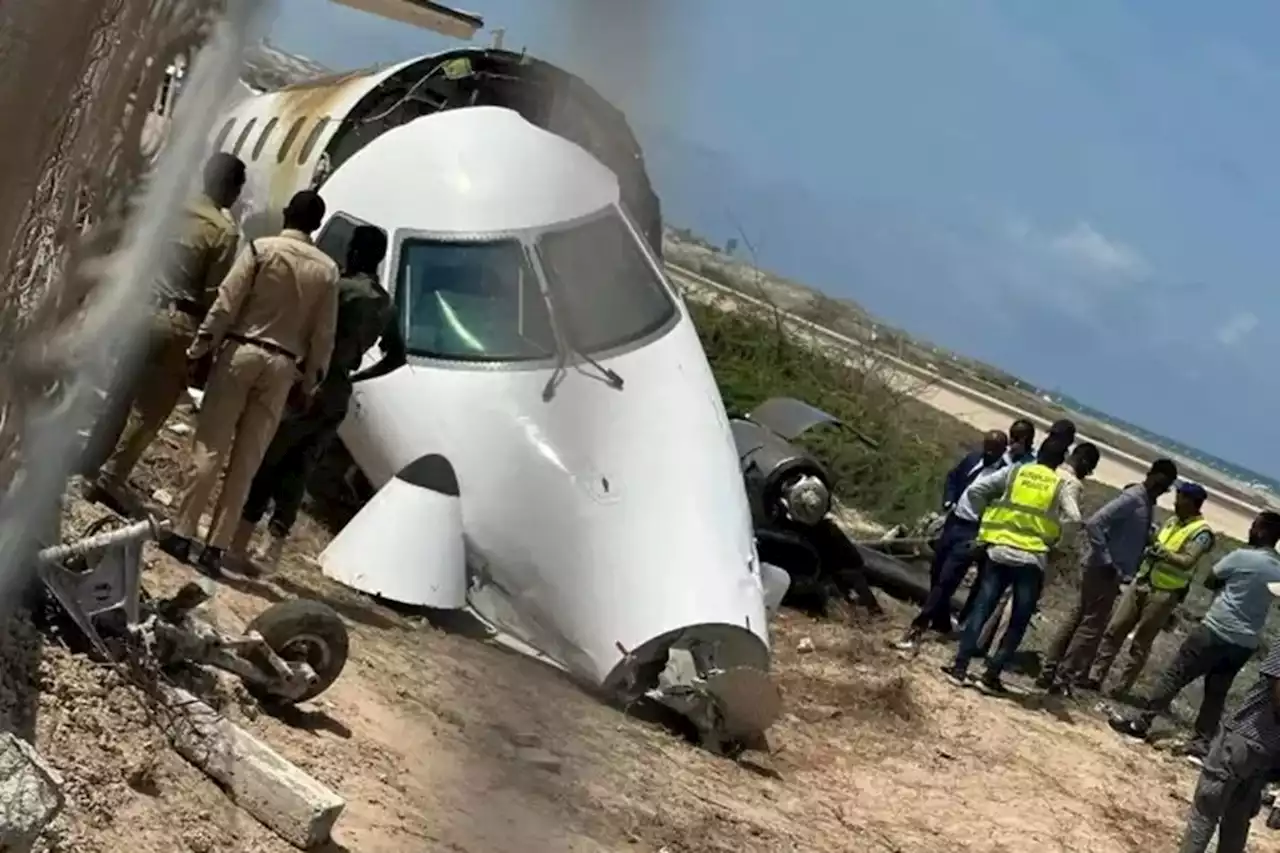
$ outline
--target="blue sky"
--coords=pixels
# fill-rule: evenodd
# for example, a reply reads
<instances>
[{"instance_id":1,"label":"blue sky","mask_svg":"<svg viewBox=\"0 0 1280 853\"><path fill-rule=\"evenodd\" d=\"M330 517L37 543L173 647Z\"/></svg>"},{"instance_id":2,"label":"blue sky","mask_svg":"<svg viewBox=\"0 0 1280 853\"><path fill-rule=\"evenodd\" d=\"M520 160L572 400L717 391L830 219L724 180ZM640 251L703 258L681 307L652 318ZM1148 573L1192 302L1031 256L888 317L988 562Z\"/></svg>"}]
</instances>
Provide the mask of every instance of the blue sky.
<instances>
[{"instance_id":1,"label":"blue sky","mask_svg":"<svg viewBox=\"0 0 1280 853\"><path fill-rule=\"evenodd\" d=\"M1065 3L964 0L811 0L790 17L761 0L470 0L472 9L507 31L506 42L581 73L627 110L640 132L669 219L722 241L740 226L757 246L761 263L839 296L847 296L913 333L1071 394L1094 406L1261 472L1280 475L1271 451L1280 402L1271 381L1280 348L1271 332L1280 310L1273 281L1280 269L1280 171L1275 168L1280 119L1280 3L1247 0L1221 4L1174 0L1151 3L1087 0ZM455 43L317 0L282 0L273 42L336 67L364 65L438 50Z\"/></svg>"}]
</instances>

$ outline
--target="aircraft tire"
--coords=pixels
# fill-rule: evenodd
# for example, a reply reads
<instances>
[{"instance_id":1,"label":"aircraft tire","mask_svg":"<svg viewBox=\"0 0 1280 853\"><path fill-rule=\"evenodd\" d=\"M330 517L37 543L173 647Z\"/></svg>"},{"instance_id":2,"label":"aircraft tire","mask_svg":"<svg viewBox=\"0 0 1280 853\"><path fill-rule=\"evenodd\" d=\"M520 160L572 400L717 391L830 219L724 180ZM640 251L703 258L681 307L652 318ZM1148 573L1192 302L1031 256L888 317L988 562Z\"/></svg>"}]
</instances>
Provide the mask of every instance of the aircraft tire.
<instances>
[{"instance_id":1,"label":"aircraft tire","mask_svg":"<svg viewBox=\"0 0 1280 853\"><path fill-rule=\"evenodd\" d=\"M318 680L301 696L287 697L274 693L265 685L246 682L246 689L260 701L277 704L284 702L292 704L315 698L329 688L341 674L349 655L349 635L345 624L334 610L321 602L300 599L278 602L259 614L247 627L246 632L257 631L275 653L286 660L305 660L315 671ZM250 654L247 658L266 673L272 671L265 660L257 660Z\"/></svg>"}]
</instances>

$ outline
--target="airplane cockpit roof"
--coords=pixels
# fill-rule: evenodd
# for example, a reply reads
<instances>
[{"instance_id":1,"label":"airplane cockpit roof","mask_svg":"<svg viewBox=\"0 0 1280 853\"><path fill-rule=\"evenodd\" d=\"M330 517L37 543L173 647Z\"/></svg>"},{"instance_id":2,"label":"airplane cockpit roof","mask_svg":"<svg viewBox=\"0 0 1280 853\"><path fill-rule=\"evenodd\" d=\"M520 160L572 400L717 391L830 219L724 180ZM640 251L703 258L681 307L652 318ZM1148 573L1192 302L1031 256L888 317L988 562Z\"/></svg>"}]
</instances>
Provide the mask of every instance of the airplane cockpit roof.
<instances>
[{"instance_id":1,"label":"airplane cockpit roof","mask_svg":"<svg viewBox=\"0 0 1280 853\"><path fill-rule=\"evenodd\" d=\"M356 152L327 182L325 191L335 209L384 227L448 234L489 234L543 227L580 219L619 202L619 183L614 173L577 145L532 124L515 111L497 106L438 112L382 133L375 143Z\"/></svg>"}]
</instances>

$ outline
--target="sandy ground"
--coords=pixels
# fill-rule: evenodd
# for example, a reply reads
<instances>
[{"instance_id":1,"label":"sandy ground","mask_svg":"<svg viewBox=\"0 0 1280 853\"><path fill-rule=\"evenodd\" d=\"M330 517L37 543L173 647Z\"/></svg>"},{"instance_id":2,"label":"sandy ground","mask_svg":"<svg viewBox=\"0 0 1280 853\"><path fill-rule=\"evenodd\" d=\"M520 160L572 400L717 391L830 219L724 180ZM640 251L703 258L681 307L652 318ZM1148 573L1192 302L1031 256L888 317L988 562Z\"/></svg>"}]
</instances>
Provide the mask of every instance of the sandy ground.
<instances>
[{"instance_id":1,"label":"sandy ground","mask_svg":"<svg viewBox=\"0 0 1280 853\"><path fill-rule=\"evenodd\" d=\"M584 851L776 853L780 851L918 853L966 851L1061 851L1108 853L1173 847L1196 775L1186 763L1115 737L1087 707L1039 707L1035 701L1001 701L951 687L938 672L944 648L907 658L888 646L904 622L904 612L874 624L815 620L785 612L775 625L776 667L788 711L770 733L771 754L751 753L742 765L709 755L661 726L622 715L538 663L381 607L324 579L308 559L326 542L327 531L307 518L281 574L263 582L237 580L221 588L207 615L224 628L239 627L275 600L299 595L328 602L344 616L352 633L352 659L330 692L281 719L266 715L230 680L215 681L201 690L224 711L348 799L329 853ZM31 651L32 667L7 672L3 708L33 731L36 744L67 778L68 810L42 849L50 851L161 853L282 853L288 849L165 746L163 721L121 672L86 661L13 621L7 641ZM191 578L190 571L149 548L147 584L162 594ZM166 482L176 439L166 436L171 445L139 475L147 492ZM1280 851L1280 839L1258 820L1256 851ZM101 513L77 502L70 514L80 526ZM21 696L39 693L35 706L22 708Z\"/></svg>"}]
</instances>

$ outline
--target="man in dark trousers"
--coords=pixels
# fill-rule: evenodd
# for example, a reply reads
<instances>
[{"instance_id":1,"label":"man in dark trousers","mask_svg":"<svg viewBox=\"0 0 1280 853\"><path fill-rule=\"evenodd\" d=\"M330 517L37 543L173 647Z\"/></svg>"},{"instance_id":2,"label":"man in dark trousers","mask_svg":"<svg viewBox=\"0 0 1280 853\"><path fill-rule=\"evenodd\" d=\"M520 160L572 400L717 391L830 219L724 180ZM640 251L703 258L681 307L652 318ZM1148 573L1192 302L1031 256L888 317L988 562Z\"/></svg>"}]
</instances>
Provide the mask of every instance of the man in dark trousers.
<instances>
[{"instance_id":1,"label":"man in dark trousers","mask_svg":"<svg viewBox=\"0 0 1280 853\"><path fill-rule=\"evenodd\" d=\"M1260 811L1265 784L1280 762L1280 643L1276 643L1260 667L1258 679L1234 713L1224 722L1203 765L1178 853L1206 853L1216 829L1218 836L1217 853L1244 853L1253 817ZM1280 594L1279 587L1272 594Z\"/></svg>"},{"instance_id":2,"label":"man in dark trousers","mask_svg":"<svg viewBox=\"0 0 1280 853\"><path fill-rule=\"evenodd\" d=\"M1036 428L1033 422L1026 418L1019 418L1012 422L1009 431L1009 445L1003 457L1006 466L1036 462L1035 440ZM957 618L960 625L966 623L976 602L983 579L985 567L985 561L980 554L976 560L976 575Z\"/></svg>"},{"instance_id":3,"label":"man in dark trousers","mask_svg":"<svg viewBox=\"0 0 1280 853\"><path fill-rule=\"evenodd\" d=\"M256 525L272 505L268 544L253 556L254 566L265 573L275 570L301 505L309 475L347 415L355 372L365 354L382 338L384 351L403 349L390 296L378 281L377 270L386 255L387 238L379 228L364 225L354 228L338 287L338 309L333 351L326 376L310 401L294 401L280 424L251 485L231 551L235 563L244 566L244 557Z\"/></svg>"},{"instance_id":4,"label":"man in dark trousers","mask_svg":"<svg viewBox=\"0 0 1280 853\"><path fill-rule=\"evenodd\" d=\"M1256 517L1250 528L1248 546L1231 552L1215 564L1203 583L1217 593L1201 622L1186 636L1174 659L1161 674L1145 704L1146 710L1132 718L1113 718L1110 725L1120 733L1144 739L1158 715L1165 713L1181 690L1199 678L1204 678L1203 696L1195 724L1195 736L1184 751L1192 757L1203 758L1218 727L1233 680L1261 644L1261 635L1275 598L1273 590L1280 584L1280 558L1275 549L1280 540L1280 514L1265 510Z\"/></svg>"},{"instance_id":5,"label":"man in dark trousers","mask_svg":"<svg viewBox=\"0 0 1280 853\"><path fill-rule=\"evenodd\" d=\"M989 658L985 673L977 684L983 691L1002 695L1006 690L1000 677L1015 655L1037 604L1050 552L1061 538L1065 527L1078 522L1080 514L1071 497L1063 488L1063 477L1057 470L1065 461L1067 449L1058 438L1041 444L1035 462L1017 464L981 478L968 488L967 496L981 516L977 541L987 549L986 570L971 619L966 623L955 661L943 670L952 681L961 685L969 680L968 668L977 651L981 630L1007 588L1012 588L1012 610L1010 625L996 654Z\"/></svg>"},{"instance_id":6,"label":"man in dark trousers","mask_svg":"<svg viewBox=\"0 0 1280 853\"><path fill-rule=\"evenodd\" d=\"M1137 573L1150 541L1154 507L1157 499L1171 488L1177 478L1177 467L1170 459L1158 459L1151 466L1142 484L1130 486L1088 518L1084 523L1085 539L1079 600L1050 645L1045 666L1036 684L1058 695L1070 695L1087 677L1123 583L1132 579Z\"/></svg>"},{"instance_id":7,"label":"man in dark trousers","mask_svg":"<svg viewBox=\"0 0 1280 853\"><path fill-rule=\"evenodd\" d=\"M982 448L967 455L948 473L944 486L943 510L946 514L943 526L933 546L934 555L931 567L931 586L923 606L896 647L905 650L915 648L929 627L941 634L949 634L953 628L951 621L951 601L972 562L972 544L977 535L979 523L978 518L970 512L957 511L959 502L967 488L982 475L1001 469L1007 464L1004 455L1008 447L1008 438L1002 431L991 431L985 434Z\"/></svg>"}]
</instances>

